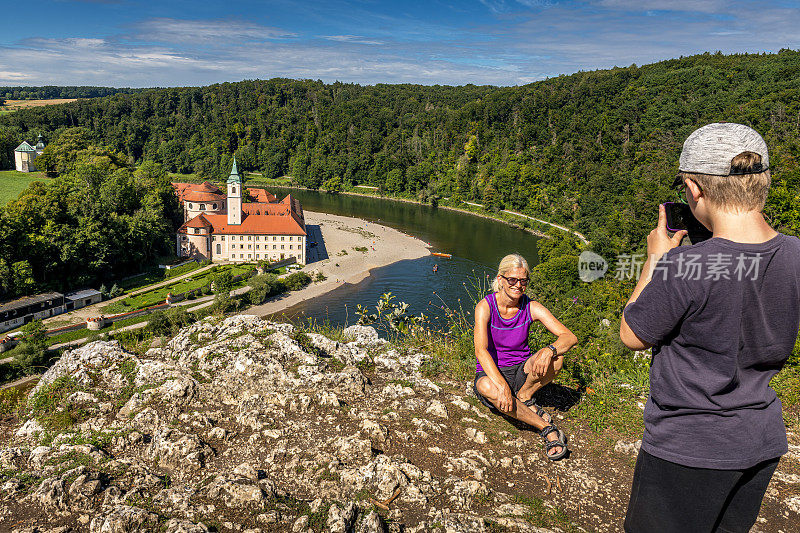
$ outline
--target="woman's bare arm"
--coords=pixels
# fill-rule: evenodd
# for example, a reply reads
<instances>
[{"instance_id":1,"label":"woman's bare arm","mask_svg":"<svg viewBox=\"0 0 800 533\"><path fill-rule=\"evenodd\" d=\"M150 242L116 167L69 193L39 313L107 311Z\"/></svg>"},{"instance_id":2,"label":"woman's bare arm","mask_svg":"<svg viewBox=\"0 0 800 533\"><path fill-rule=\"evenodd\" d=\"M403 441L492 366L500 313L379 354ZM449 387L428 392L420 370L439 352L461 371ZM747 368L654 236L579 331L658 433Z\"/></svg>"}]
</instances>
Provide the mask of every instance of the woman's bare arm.
<instances>
[{"instance_id":1,"label":"woman's bare arm","mask_svg":"<svg viewBox=\"0 0 800 533\"><path fill-rule=\"evenodd\" d=\"M545 306L538 302L532 301L530 304L530 312L533 320L537 320L543 324L548 331L558 337L553 345L556 349L559 357L561 356L574 346L577 342L577 337L552 314ZM555 356L550 348L542 348L534 356L533 370L539 375L544 375L552 360Z\"/></svg>"}]
</instances>

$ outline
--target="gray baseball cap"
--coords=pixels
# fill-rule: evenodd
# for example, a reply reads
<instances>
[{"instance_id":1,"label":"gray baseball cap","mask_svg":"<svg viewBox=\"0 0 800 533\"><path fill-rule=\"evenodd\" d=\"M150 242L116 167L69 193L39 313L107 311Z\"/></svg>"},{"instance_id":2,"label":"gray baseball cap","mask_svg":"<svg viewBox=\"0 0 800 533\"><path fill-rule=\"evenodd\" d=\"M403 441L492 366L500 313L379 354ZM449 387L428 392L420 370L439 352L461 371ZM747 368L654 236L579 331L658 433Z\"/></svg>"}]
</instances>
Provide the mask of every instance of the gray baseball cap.
<instances>
[{"instance_id":1,"label":"gray baseball cap","mask_svg":"<svg viewBox=\"0 0 800 533\"><path fill-rule=\"evenodd\" d=\"M680 157L679 170L686 172L724 176L731 175L731 162L733 158L742 153L747 151L759 154L762 159L761 165L762 169L757 172L769 169L769 158L767 146L763 138L753 129L745 125L733 123L711 123L696 130L685 140Z\"/></svg>"}]
</instances>

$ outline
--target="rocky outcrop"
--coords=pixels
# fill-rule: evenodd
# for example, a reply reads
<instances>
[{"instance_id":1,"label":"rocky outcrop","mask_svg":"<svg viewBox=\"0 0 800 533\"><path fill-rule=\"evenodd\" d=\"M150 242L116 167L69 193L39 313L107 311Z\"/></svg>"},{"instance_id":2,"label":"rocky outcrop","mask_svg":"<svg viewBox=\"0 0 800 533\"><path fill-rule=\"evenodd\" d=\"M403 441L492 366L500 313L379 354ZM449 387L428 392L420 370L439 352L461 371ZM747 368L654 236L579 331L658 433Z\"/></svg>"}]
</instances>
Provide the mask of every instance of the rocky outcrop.
<instances>
[{"instance_id":1,"label":"rocky outcrop","mask_svg":"<svg viewBox=\"0 0 800 533\"><path fill-rule=\"evenodd\" d=\"M95 342L66 353L43 377L29 398L26 414L5 428L0 454L0 531L55 531L196 533L212 531L261 532L274 531L391 532L557 531L575 527L568 516L592 513L592 529L616 531L620 509L626 493L602 480L603 473L586 467L586 458L555 464L543 458L539 436L520 430L464 396L464 382L431 380L421 372L426 354L390 345L370 327L352 326L337 340L246 315L220 320L209 318L183 329L173 339L142 354L129 353L115 342ZM629 464L634 444L617 443L619 464Z\"/></svg>"}]
</instances>

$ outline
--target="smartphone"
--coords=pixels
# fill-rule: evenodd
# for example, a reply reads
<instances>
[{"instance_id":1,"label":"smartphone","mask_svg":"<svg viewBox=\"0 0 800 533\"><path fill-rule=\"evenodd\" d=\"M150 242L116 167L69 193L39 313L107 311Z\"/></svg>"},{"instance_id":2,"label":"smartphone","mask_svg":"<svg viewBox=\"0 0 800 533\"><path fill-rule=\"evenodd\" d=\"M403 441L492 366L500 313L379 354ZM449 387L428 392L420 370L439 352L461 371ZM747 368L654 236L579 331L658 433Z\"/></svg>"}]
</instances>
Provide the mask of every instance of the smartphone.
<instances>
[{"instance_id":1,"label":"smartphone","mask_svg":"<svg viewBox=\"0 0 800 533\"><path fill-rule=\"evenodd\" d=\"M676 232L682 230L687 230L689 239L693 244L711 238L712 233L696 219L692 213L688 204L675 202L665 202L664 204L666 217L667 231Z\"/></svg>"}]
</instances>

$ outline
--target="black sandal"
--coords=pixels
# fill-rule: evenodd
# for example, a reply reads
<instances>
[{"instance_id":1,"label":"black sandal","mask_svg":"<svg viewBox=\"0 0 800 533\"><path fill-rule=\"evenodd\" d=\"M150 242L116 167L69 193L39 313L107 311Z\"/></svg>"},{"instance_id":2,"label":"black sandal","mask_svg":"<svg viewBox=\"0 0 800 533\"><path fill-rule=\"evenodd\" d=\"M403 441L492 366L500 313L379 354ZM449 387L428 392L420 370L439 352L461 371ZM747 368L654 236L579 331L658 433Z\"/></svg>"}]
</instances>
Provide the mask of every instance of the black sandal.
<instances>
[{"instance_id":1,"label":"black sandal","mask_svg":"<svg viewBox=\"0 0 800 533\"><path fill-rule=\"evenodd\" d=\"M567 439L564 432L551 424L539 431L540 435L545 441L544 448L545 446L545 454L549 460L556 461L561 459L568 453L567 444ZM557 438L551 441L547 440L547 436L556 431ZM557 447L563 448L560 452L553 454L549 454L549 451Z\"/></svg>"},{"instance_id":2,"label":"black sandal","mask_svg":"<svg viewBox=\"0 0 800 533\"><path fill-rule=\"evenodd\" d=\"M541 418L548 424L552 424L552 416L547 412L540 406L535 403L534 397L523 403L530 408Z\"/></svg>"}]
</instances>

